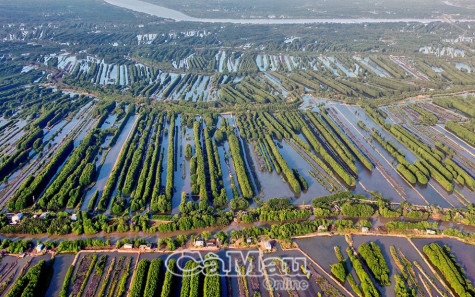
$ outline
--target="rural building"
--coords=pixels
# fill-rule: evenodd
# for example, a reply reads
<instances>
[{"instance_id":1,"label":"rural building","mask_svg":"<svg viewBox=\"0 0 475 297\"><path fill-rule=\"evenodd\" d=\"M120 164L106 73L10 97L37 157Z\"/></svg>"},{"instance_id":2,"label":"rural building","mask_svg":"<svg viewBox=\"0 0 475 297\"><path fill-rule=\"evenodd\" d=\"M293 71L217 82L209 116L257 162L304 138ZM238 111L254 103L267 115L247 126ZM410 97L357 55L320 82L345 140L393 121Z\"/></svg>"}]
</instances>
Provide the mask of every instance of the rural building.
<instances>
[{"instance_id":1,"label":"rural building","mask_svg":"<svg viewBox=\"0 0 475 297\"><path fill-rule=\"evenodd\" d=\"M37 252L41 252L43 250L44 246L44 244L40 244L36 246L36 250Z\"/></svg>"},{"instance_id":2,"label":"rural building","mask_svg":"<svg viewBox=\"0 0 475 297\"><path fill-rule=\"evenodd\" d=\"M132 249L133 248L133 244L129 243L127 243L123 245L123 248L126 249Z\"/></svg>"},{"instance_id":3,"label":"rural building","mask_svg":"<svg viewBox=\"0 0 475 297\"><path fill-rule=\"evenodd\" d=\"M23 213L19 213L15 214L12 218L12 224L17 224L23 219L24 215Z\"/></svg>"},{"instance_id":4,"label":"rural building","mask_svg":"<svg viewBox=\"0 0 475 297\"><path fill-rule=\"evenodd\" d=\"M365 233L369 232L369 228L364 226L361 228L361 232Z\"/></svg>"},{"instance_id":5,"label":"rural building","mask_svg":"<svg viewBox=\"0 0 475 297\"><path fill-rule=\"evenodd\" d=\"M266 251L271 251L272 249L272 243L270 241L266 241L264 244Z\"/></svg>"},{"instance_id":6,"label":"rural building","mask_svg":"<svg viewBox=\"0 0 475 297\"><path fill-rule=\"evenodd\" d=\"M140 245L139 248L141 250L151 250L152 246L151 244L146 244L148 245L142 244L144 245Z\"/></svg>"},{"instance_id":7,"label":"rural building","mask_svg":"<svg viewBox=\"0 0 475 297\"><path fill-rule=\"evenodd\" d=\"M200 238L196 239L195 238L194 245L196 247L204 247L204 240Z\"/></svg>"},{"instance_id":8,"label":"rural building","mask_svg":"<svg viewBox=\"0 0 475 297\"><path fill-rule=\"evenodd\" d=\"M208 239L210 240L206 241L206 246L209 247L217 247L217 243L216 239Z\"/></svg>"},{"instance_id":9,"label":"rural building","mask_svg":"<svg viewBox=\"0 0 475 297\"><path fill-rule=\"evenodd\" d=\"M431 229L426 229L426 233L429 235L436 235L436 231Z\"/></svg>"}]
</instances>

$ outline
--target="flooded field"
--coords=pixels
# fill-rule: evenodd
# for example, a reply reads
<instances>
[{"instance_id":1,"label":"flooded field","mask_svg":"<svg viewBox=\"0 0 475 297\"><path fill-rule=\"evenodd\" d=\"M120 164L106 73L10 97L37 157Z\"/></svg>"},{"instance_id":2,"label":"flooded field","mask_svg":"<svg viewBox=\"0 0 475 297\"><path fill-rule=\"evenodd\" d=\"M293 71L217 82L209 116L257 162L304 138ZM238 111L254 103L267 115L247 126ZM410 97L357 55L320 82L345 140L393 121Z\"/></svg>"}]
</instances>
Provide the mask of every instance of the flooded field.
<instances>
[{"instance_id":1,"label":"flooded field","mask_svg":"<svg viewBox=\"0 0 475 297\"><path fill-rule=\"evenodd\" d=\"M283 259L284 263L291 265L286 259L294 259L312 257L307 259L307 266L312 272L308 279L300 274L301 272L295 271L286 276L282 275L283 271L278 268L274 270L268 268L267 273L272 273L269 277L272 283L282 278L303 281L307 280L309 289L298 293L299 296L311 296L311 292L323 292L322 283L314 280L315 274L324 278L344 295L352 290L349 285L345 283L345 291L328 276L332 273L329 266L339 262L334 253L334 247L339 247L345 255L348 244L343 236L334 236L332 237L321 237L300 239L296 241L303 253L297 250L282 250L278 244L274 253L264 254L264 258ZM382 253L388 264L391 278L399 271L390 250L391 245L395 248L398 254L406 260L415 263L415 273L418 289L427 294L427 289L443 292L444 288L436 279L426 262L421 257L421 249L425 245L434 241L442 245L447 244L460 262L465 263L463 267L470 275L471 269L469 262L464 262L462 258L459 258L460 248L464 248L464 244L457 241L447 240L439 241L432 239L412 239L414 246L407 238L371 236L353 236L352 245L356 249L363 243L373 242L382 249ZM261 289L265 284L265 278L251 275L244 278L231 274L232 277L221 277L221 292L229 296L240 296L246 286L250 292L261 292L264 296L268 296L266 291ZM132 259L130 268L128 286L131 282L130 277L135 266L136 261L160 258L164 261L169 257L167 253L145 253L125 252L119 252L96 253L98 257L107 256L106 267L123 257ZM228 264L235 265L240 262L229 262L224 251L219 251L215 254L223 260L221 269L232 270L234 266ZM60 263L54 265L61 271L72 262L72 255L60 255L57 259ZM383 287L376 285L382 296L394 296L394 281L391 286ZM91 253L84 253L76 260L76 265L85 257L90 257ZM176 288L181 291L182 279L177 278ZM56 292L57 288L53 283L48 292ZM279 294L287 296L288 290L278 290ZM202 258L207 252L199 252ZM172 258L178 259L179 254L175 254ZM198 254L194 254L193 259L198 259ZM353 270L354 279L358 280L357 276ZM243 253L254 252L256 251L250 250ZM61 280L54 276L53 280ZM245 266L248 270L250 266Z\"/></svg>"},{"instance_id":2,"label":"flooded field","mask_svg":"<svg viewBox=\"0 0 475 297\"><path fill-rule=\"evenodd\" d=\"M24 275L24 271L32 267L42 260L50 260L52 255L45 255L32 258L20 258L15 256L11 256L5 255L0 260L0 269L2 273L1 279L3 284L2 292L8 292L12 289L14 282Z\"/></svg>"},{"instance_id":3,"label":"flooded field","mask_svg":"<svg viewBox=\"0 0 475 297\"><path fill-rule=\"evenodd\" d=\"M465 271L468 278L471 282L475 282L474 272L475 274L475 264L472 260L475 253L475 246L468 244L463 243L453 239L449 239L431 240L419 238L416 238L412 240L418 249L422 251L423 246L428 244L432 242L435 242L442 246L448 246L452 254L454 254L457 261Z\"/></svg>"},{"instance_id":4,"label":"flooded field","mask_svg":"<svg viewBox=\"0 0 475 297\"><path fill-rule=\"evenodd\" d=\"M73 254L63 254L55 257L55 260L53 268L54 273L52 278L51 283L46 293L47 296L58 296L65 278L67 271L73 262L75 255Z\"/></svg>"},{"instance_id":5,"label":"flooded field","mask_svg":"<svg viewBox=\"0 0 475 297\"><path fill-rule=\"evenodd\" d=\"M297 266L287 271L272 259L283 259L284 265L293 265L289 260L294 259L304 259L305 255L295 250L286 251L278 247L276 252L264 255L263 259L266 264L264 271L257 270L259 266L262 270L261 264L252 261L259 261L259 254L257 250L240 251L236 250L218 251L213 253L220 258L220 270L222 275L220 279L221 294L228 296L242 296L247 290L252 296L256 291L265 296L270 296L266 288L267 276L272 284L282 280L289 280L307 283L306 289L298 292L298 296L312 296L313 292L324 292L329 286L338 291L340 286L334 282L318 267L308 260L306 266L311 272L307 278ZM97 297L100 291L106 292L117 291L115 280L126 279L125 288L131 288L137 263L142 260L149 261L160 258L164 264L167 259L177 259L179 267L184 267L186 261L193 259L199 261L211 252L204 251L191 254L182 259L179 252L174 254L149 252L141 253L123 250L119 252L83 252L77 256L65 254L56 256L52 282L48 290L48 294L57 295L62 287L64 276L70 265L74 265L72 276L78 275L79 281L83 280L80 276L82 270L88 267L94 254L96 263L104 257L104 271L97 272L97 267L93 268L91 276L83 282L84 290ZM173 282L176 292L183 290L184 278L176 277ZM288 296L288 289L277 289L278 294L282 296ZM245 269L247 276L238 276L238 270ZM74 292L76 286L72 283L67 291ZM180 276L182 273L179 269L177 272ZM298 263L306 264L302 260ZM344 296L348 294L342 292ZM200 282L205 280L201 278Z\"/></svg>"},{"instance_id":6,"label":"flooded field","mask_svg":"<svg viewBox=\"0 0 475 297\"><path fill-rule=\"evenodd\" d=\"M137 115L133 117L129 118L120 135L116 143L107 153L105 159L100 168L99 174L96 182L94 186L90 189L88 191L80 210L87 210L90 200L96 191L103 191L104 187L121 150L125 142L130 135L130 132L138 117Z\"/></svg>"},{"instance_id":7,"label":"flooded field","mask_svg":"<svg viewBox=\"0 0 475 297\"><path fill-rule=\"evenodd\" d=\"M153 212L178 214L182 195L186 195L186 201L200 202L202 194L197 181L206 181L206 191L214 196L207 202L211 205L223 189L229 204L231 200L240 197L250 198L250 192L264 201L274 198L290 198L296 205L309 203L312 199L348 189L358 194L366 195L370 189L397 203L407 201L416 205L437 205L443 207L460 207L474 201L471 187L454 182L454 191L447 190L437 179L430 179L427 184L409 182L398 169L399 160L378 141L374 135L398 147L398 152L403 155L407 164L417 163L422 158L414 150L408 147L389 130L381 126L362 107L307 96L299 111L286 114L255 113L246 115L238 113L217 115L213 118L199 117L190 118L185 114L176 114L172 127L169 114L135 113L117 120L117 115L109 115L100 120L102 126L98 130L108 134L104 135L93 162L97 172L92 183L85 188L80 209L84 211L100 210L109 214ZM400 125L429 148L438 142L457 153L449 157L467 174L472 174L475 167L473 160L475 152L471 146L446 129L442 123L432 126L422 126L408 121ZM75 148L80 149L82 141L91 135L91 129L100 121L91 115L94 104L90 103L81 107L70 121L60 121L49 130L44 138L54 145L50 151L56 153L69 136L73 136ZM33 155L31 168L23 172L18 171L10 176L10 180L16 182L3 197L11 197L30 171L32 173L46 156L39 158ZM395 106L383 109L388 113L388 119L394 119L397 112L404 112L410 116L409 106ZM280 79L267 73L266 78L278 89L284 90ZM203 165L204 177L196 169L197 155L204 153ZM201 153L196 151L196 137L200 138ZM439 114L453 115L438 108ZM267 137L264 133L264 126L271 131ZM169 167L173 169L173 179L169 175ZM207 174L210 169L220 175ZM236 139L232 146L229 137ZM198 130L193 129L193 124L198 124ZM163 205L164 194L168 205ZM249 85L263 82L251 81ZM205 139L205 128L209 136ZM173 151L173 159L168 155ZM374 167L371 171L368 162Z\"/></svg>"},{"instance_id":8,"label":"flooded field","mask_svg":"<svg viewBox=\"0 0 475 297\"><path fill-rule=\"evenodd\" d=\"M364 235L366 236L352 236L352 246L357 250L361 244L373 242L380 247L390 272L391 286L380 286L372 276L372 280L383 296L395 296L393 276L400 273L399 268L391 251L392 246L400 257L398 261L400 261L402 256L403 261L409 261L414 264L414 274L418 288L424 294L430 294L427 290L441 292L445 291L444 286L439 282L424 258L422 258L422 247L428 243L437 242L442 245L452 242L451 251L457 255L457 248L471 247L455 240L444 240L438 241L435 239L410 239L399 237L393 237ZM347 257L345 250L349 247L343 236L333 236L331 237L320 237L300 239L296 240L299 247L316 261L329 273L331 273L330 265L337 263L338 261L334 253L334 247L339 247L343 253L343 257ZM470 270L470 262L463 258L468 252L462 252L461 258L457 260ZM346 282L345 287L351 291L351 287ZM358 280L357 276L352 270L353 277ZM347 266L350 262L347 259Z\"/></svg>"},{"instance_id":9,"label":"flooded field","mask_svg":"<svg viewBox=\"0 0 475 297\"><path fill-rule=\"evenodd\" d=\"M354 236L353 238L355 247L357 247L363 243L368 242L374 242L380 246L384 257L388 264L391 275L393 275L400 272L390 252L390 247L393 246L410 261L412 262L416 261L427 275L432 278L436 278L435 277L427 265L427 264L421 257L421 255L409 241L405 238L384 237L372 236ZM379 290L386 296L394 296L394 282L392 282L391 286L383 287L379 286ZM439 283L437 283L438 290L444 290L443 286ZM424 287L425 293L427 293L426 289ZM418 273L422 273L420 270Z\"/></svg>"},{"instance_id":10,"label":"flooded field","mask_svg":"<svg viewBox=\"0 0 475 297\"><path fill-rule=\"evenodd\" d=\"M185 250L173 253L164 251L152 251L124 248L113 251L83 251L78 254L56 254L54 261L51 282L47 290L47 296L57 296L62 289L74 294L81 287L90 296L98 296L115 292L119 294L120 290L130 291L133 286L137 269L142 261L162 260L161 280L166 272L164 264L171 259L177 260L178 267L184 267L188 260L203 261L206 255L212 254L218 256L220 272L220 291L222 296L239 296L259 292L264 296L270 296L266 288L268 281L275 285L282 281L288 281L305 283L305 289L275 289L273 293L282 296L314 296L315 292L327 293L331 291L348 297L355 292L348 282L341 283L336 280L331 268L334 264L339 262L335 248L339 249L357 286L361 285L359 277L348 258L346 250L350 248L356 252L362 244L372 243L379 247L386 262L391 283L389 286L381 286L370 271L370 279L382 296L395 296L395 275L400 273L400 265L414 264L405 272L412 275L411 285L418 292L425 295L433 292L448 293L445 288L433 271L423 254L422 249L427 244L434 243L449 247L456 260L466 272L470 280L473 280L474 267L471 260L473 246L451 239L409 239L404 237L369 235L354 235L347 238L343 236L321 236L296 239L297 249L285 250L276 242L272 252L261 254L263 263L259 257L259 251L255 249L226 249L193 251ZM0 261L0 269L8 276L18 279L21 269L31 268L41 260L51 260L51 255L47 253L41 256L20 258L13 256L4 256ZM173 287L176 293L183 290L184 279L181 270L176 270L178 275L173 280ZM66 276L76 281L70 283L68 287L63 286ZM90 268L91 275L84 278L84 273ZM246 276L239 275L242 271L247 272ZM200 282L205 282L205 277L201 276ZM360 261L367 267L360 254ZM151 277L146 274L144 281ZM65 273L71 268L71 274Z\"/></svg>"},{"instance_id":11,"label":"flooded field","mask_svg":"<svg viewBox=\"0 0 475 297\"><path fill-rule=\"evenodd\" d=\"M107 296L216 297L469 296L475 293L464 277L475 283L474 248L461 242L473 243L475 228L475 74L472 5L468 0L433 2L429 1L362 0L357 2L298 0L294 1L197 1L135 0L50 0L39 3L17 0L0 4L0 122L0 296ZM213 256L221 274L216 276L177 271L185 266L213 271L212 267L186 261ZM228 252L244 256L232 261L227 259ZM51 275L51 286L41 291ZM195 253L183 259L187 249ZM164 264L170 254L173 261Z\"/></svg>"}]
</instances>

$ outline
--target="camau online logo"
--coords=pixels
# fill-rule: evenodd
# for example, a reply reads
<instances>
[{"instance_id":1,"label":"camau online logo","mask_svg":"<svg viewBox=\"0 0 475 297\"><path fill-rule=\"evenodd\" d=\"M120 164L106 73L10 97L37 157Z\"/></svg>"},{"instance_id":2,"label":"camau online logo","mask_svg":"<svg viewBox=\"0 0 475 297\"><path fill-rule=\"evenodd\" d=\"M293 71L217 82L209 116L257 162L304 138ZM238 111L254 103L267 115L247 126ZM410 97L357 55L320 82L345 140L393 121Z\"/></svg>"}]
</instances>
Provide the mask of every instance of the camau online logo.
<instances>
[{"instance_id":1,"label":"camau online logo","mask_svg":"<svg viewBox=\"0 0 475 297\"><path fill-rule=\"evenodd\" d=\"M309 288L308 280L310 276L307 267L307 259L304 257L264 257L262 251L241 251L227 250L223 258L212 252L184 251L171 253L165 261L165 267L168 267L169 262L172 258L177 260L177 271L168 271L177 277L190 276L201 274L208 276L233 277L265 277L264 286L266 290L305 290ZM196 263L191 269L184 265L190 260Z\"/></svg>"}]
</instances>

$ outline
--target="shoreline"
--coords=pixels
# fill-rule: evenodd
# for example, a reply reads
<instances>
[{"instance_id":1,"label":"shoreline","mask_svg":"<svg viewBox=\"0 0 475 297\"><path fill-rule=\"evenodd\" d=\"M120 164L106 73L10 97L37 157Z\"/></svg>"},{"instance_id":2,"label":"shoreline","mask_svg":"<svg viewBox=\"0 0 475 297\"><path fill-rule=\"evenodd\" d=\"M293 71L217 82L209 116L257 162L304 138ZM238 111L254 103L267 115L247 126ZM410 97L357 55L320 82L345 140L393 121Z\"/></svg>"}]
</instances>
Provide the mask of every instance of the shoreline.
<instances>
[{"instance_id":1,"label":"shoreline","mask_svg":"<svg viewBox=\"0 0 475 297\"><path fill-rule=\"evenodd\" d=\"M377 23L411 23L413 22L426 24L436 22L447 22L448 20L442 17L438 18L395 18L393 19L381 18L317 18L313 19L309 18L290 18L246 19L224 18L201 18L193 17L179 11L161 6L151 3L139 0L103 0L108 4L138 12L166 19L170 19L179 22L223 23L258 25L282 25L305 24L354 24ZM475 22L475 19L461 19L459 20L449 20L452 22Z\"/></svg>"}]
</instances>

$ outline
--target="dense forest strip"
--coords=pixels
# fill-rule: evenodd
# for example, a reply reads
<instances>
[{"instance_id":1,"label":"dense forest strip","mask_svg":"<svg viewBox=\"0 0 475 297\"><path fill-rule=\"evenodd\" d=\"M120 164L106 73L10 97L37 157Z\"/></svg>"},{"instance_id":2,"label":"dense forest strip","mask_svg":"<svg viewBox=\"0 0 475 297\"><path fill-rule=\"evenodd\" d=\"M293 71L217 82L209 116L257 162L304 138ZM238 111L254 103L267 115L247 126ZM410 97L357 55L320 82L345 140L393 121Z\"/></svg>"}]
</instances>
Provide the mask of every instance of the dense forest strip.
<instances>
[{"instance_id":1,"label":"dense forest strip","mask_svg":"<svg viewBox=\"0 0 475 297\"><path fill-rule=\"evenodd\" d=\"M323 137L327 143L329 148L332 148L336 155L340 157L340 158L353 172L357 174L358 170L354 163L354 158L350 153L329 129L324 123L320 116L309 111L306 115L317 130Z\"/></svg>"},{"instance_id":2,"label":"dense forest strip","mask_svg":"<svg viewBox=\"0 0 475 297\"><path fill-rule=\"evenodd\" d=\"M238 181L243 197L249 199L253 197L253 191L245 168L245 164L243 158L243 153L239 141L237 137L234 133L229 133L227 137L229 143L230 151L232 158Z\"/></svg>"},{"instance_id":3,"label":"dense forest strip","mask_svg":"<svg viewBox=\"0 0 475 297\"><path fill-rule=\"evenodd\" d=\"M336 173L346 184L351 186L356 184L355 179L331 156L321 144L311 129L311 127L306 125L302 127L302 131L308 141L312 147L314 151L320 155L323 159Z\"/></svg>"},{"instance_id":4,"label":"dense forest strip","mask_svg":"<svg viewBox=\"0 0 475 297\"><path fill-rule=\"evenodd\" d=\"M156 125L155 130L155 139L153 145L153 152L149 170L147 174L147 178L146 179L142 197L141 201L145 203L149 203L150 201L154 190L155 184L159 183L161 170L158 167L157 169L160 158L160 151L161 147L160 143L163 131L163 123L164 115L159 114Z\"/></svg>"},{"instance_id":5,"label":"dense forest strip","mask_svg":"<svg viewBox=\"0 0 475 297\"><path fill-rule=\"evenodd\" d=\"M201 134L201 121L195 121L193 126L195 146L196 174L196 183L198 187L198 192L200 199L200 209L206 209L208 206L208 185L206 172L206 168L203 149L202 147Z\"/></svg>"}]
</instances>

